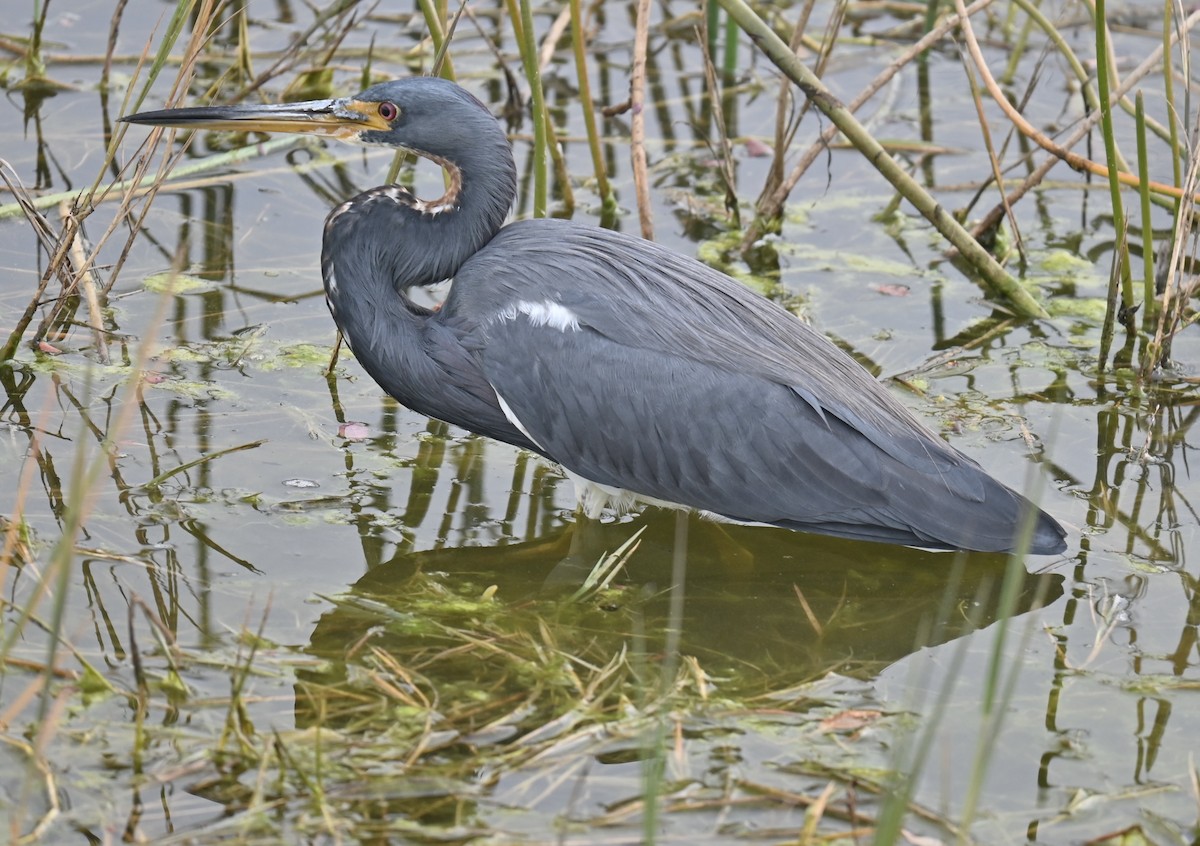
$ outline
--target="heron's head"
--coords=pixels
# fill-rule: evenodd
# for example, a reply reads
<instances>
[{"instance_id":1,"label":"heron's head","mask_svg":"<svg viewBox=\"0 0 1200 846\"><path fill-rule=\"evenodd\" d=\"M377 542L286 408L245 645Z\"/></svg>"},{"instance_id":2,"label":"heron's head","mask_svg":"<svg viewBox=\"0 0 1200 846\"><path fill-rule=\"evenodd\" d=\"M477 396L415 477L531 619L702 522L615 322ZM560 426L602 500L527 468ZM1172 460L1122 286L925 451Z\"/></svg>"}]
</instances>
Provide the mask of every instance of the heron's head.
<instances>
[{"instance_id":1,"label":"heron's head","mask_svg":"<svg viewBox=\"0 0 1200 846\"><path fill-rule=\"evenodd\" d=\"M487 108L468 92L452 82L432 77L414 77L377 84L352 97L274 105L237 105L173 109L145 112L122 118L126 122L149 125L226 130L318 134L356 143L397 147L440 160L459 161L481 146L507 145L503 130Z\"/></svg>"}]
</instances>

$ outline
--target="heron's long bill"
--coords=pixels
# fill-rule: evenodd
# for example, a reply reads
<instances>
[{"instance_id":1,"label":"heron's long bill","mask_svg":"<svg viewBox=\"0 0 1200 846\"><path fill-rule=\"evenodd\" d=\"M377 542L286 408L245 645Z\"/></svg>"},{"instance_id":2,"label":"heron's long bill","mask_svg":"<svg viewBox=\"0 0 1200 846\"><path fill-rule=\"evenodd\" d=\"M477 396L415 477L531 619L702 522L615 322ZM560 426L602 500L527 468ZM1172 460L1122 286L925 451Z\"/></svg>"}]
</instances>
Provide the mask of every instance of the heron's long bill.
<instances>
[{"instance_id":1,"label":"heron's long bill","mask_svg":"<svg viewBox=\"0 0 1200 846\"><path fill-rule=\"evenodd\" d=\"M272 105L237 105L181 108L142 112L121 118L125 122L146 125L198 129L316 134L352 141L361 133L368 130L389 130L389 124L379 113L380 103L341 98Z\"/></svg>"}]
</instances>

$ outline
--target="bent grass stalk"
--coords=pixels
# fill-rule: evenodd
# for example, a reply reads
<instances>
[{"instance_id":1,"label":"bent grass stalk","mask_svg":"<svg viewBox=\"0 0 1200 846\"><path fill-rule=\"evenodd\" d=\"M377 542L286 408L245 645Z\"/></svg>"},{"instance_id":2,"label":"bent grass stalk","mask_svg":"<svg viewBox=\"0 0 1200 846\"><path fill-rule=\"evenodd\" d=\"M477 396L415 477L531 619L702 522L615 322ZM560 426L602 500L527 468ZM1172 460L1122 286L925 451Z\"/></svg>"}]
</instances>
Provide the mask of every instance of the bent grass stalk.
<instances>
[{"instance_id":1,"label":"bent grass stalk","mask_svg":"<svg viewBox=\"0 0 1200 846\"><path fill-rule=\"evenodd\" d=\"M877 823L873 841L878 846L890 846L901 841L905 817L914 796L919 779L931 752L957 680L960 676L967 656L968 642L964 638L953 648L946 671L930 712L924 716L924 729L918 734L902 735L894 749L891 777L884 781L886 795ZM952 562L950 577L934 618L927 621L925 629L917 638L916 643L925 645L938 622L949 620L954 609L954 599L964 571L965 558L959 553ZM966 622L969 629L975 629L982 617L988 586L982 585L969 611ZM926 685L910 683L910 687L922 687ZM913 675L919 668L913 664ZM930 671L925 667L923 677Z\"/></svg>"},{"instance_id":2,"label":"bent grass stalk","mask_svg":"<svg viewBox=\"0 0 1200 846\"><path fill-rule=\"evenodd\" d=\"M1107 176L1109 186L1114 229L1118 232L1125 231L1125 219L1118 173L1119 169L1113 125L1109 81L1109 51L1105 0L1096 0L1095 5L1097 87L1100 101L1101 129L1108 171ZM1125 311L1131 310L1135 304L1127 251L1124 247L1125 239L1118 241L1122 300Z\"/></svg>"},{"instance_id":3,"label":"bent grass stalk","mask_svg":"<svg viewBox=\"0 0 1200 846\"><path fill-rule=\"evenodd\" d=\"M1010 554L1001 587L991 653L989 657L980 717L981 722L960 824L960 843L969 841L967 835L974 820L984 791L984 782L989 770L990 763L999 742L1004 720L1016 688L1016 683L1023 668L1020 660L1011 661L1006 670L1005 648L1019 596L1019 588L1026 571L1023 553ZM1032 616L1025 624L1015 652L1017 656L1023 655L1034 630L1036 618ZM1026 520L1021 548L1027 549L1032 532L1033 520ZM1041 605L1040 599L1035 602L1035 608Z\"/></svg>"}]
</instances>

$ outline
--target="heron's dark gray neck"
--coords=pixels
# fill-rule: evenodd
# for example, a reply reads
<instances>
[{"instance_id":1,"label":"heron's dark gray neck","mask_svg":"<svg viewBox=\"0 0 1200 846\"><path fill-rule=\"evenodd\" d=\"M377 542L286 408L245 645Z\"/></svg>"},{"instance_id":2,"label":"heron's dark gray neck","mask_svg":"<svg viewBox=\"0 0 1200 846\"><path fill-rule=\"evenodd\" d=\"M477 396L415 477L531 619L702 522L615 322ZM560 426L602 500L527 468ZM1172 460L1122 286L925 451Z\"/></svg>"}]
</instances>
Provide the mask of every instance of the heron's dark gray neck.
<instances>
[{"instance_id":1,"label":"heron's dark gray neck","mask_svg":"<svg viewBox=\"0 0 1200 846\"><path fill-rule=\"evenodd\" d=\"M431 285L453 277L470 257L485 246L502 226L516 195L516 170L505 134L488 115L494 129L465 151L456 151L456 156L427 154L450 172L450 187L443 199L420 201L408 190L398 186L382 186L364 192L335 209L326 220L323 239L322 270L328 304L337 326L369 373L393 395L412 408L419 398L405 394L405 384L392 384L400 372L415 384L431 365L415 338L433 312L412 302L406 293L411 287Z\"/></svg>"},{"instance_id":2,"label":"heron's dark gray neck","mask_svg":"<svg viewBox=\"0 0 1200 846\"><path fill-rule=\"evenodd\" d=\"M341 306L338 300L347 296L370 297L405 291L415 286L433 285L449 278L502 227L516 195L516 170L507 141L497 124L495 136L453 157L430 153L422 154L444 167L450 178L446 195L434 201L421 200L401 186L382 186L366 191L333 210L325 224L323 257L327 294L336 308ZM333 271L335 282L331 287L329 271Z\"/></svg>"}]
</instances>

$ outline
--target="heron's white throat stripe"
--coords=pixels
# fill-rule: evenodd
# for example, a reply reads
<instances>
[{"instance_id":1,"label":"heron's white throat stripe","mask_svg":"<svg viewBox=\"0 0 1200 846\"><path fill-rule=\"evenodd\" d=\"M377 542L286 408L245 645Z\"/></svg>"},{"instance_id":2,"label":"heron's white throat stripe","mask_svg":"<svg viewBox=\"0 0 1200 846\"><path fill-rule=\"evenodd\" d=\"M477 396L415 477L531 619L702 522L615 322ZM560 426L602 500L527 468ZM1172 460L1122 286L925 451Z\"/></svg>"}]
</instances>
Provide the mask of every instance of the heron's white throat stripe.
<instances>
[{"instance_id":1,"label":"heron's white throat stripe","mask_svg":"<svg viewBox=\"0 0 1200 846\"><path fill-rule=\"evenodd\" d=\"M520 301L509 306L497 314L497 320L516 320L519 314L523 314L527 316L532 324L536 326L546 326L563 331L578 331L580 327L578 318L571 310L560 304L552 301L547 300L539 302Z\"/></svg>"},{"instance_id":2,"label":"heron's white throat stripe","mask_svg":"<svg viewBox=\"0 0 1200 846\"><path fill-rule=\"evenodd\" d=\"M443 168L450 178L445 194L437 199L427 200L419 198L407 187L396 185L385 185L370 189L364 193L371 197L382 197L396 204L410 208L422 215L432 217L448 212L457 211L462 184L461 171L449 161L431 156L425 156ZM359 207L358 197L339 206L327 217L325 228L327 232L335 219Z\"/></svg>"}]
</instances>

